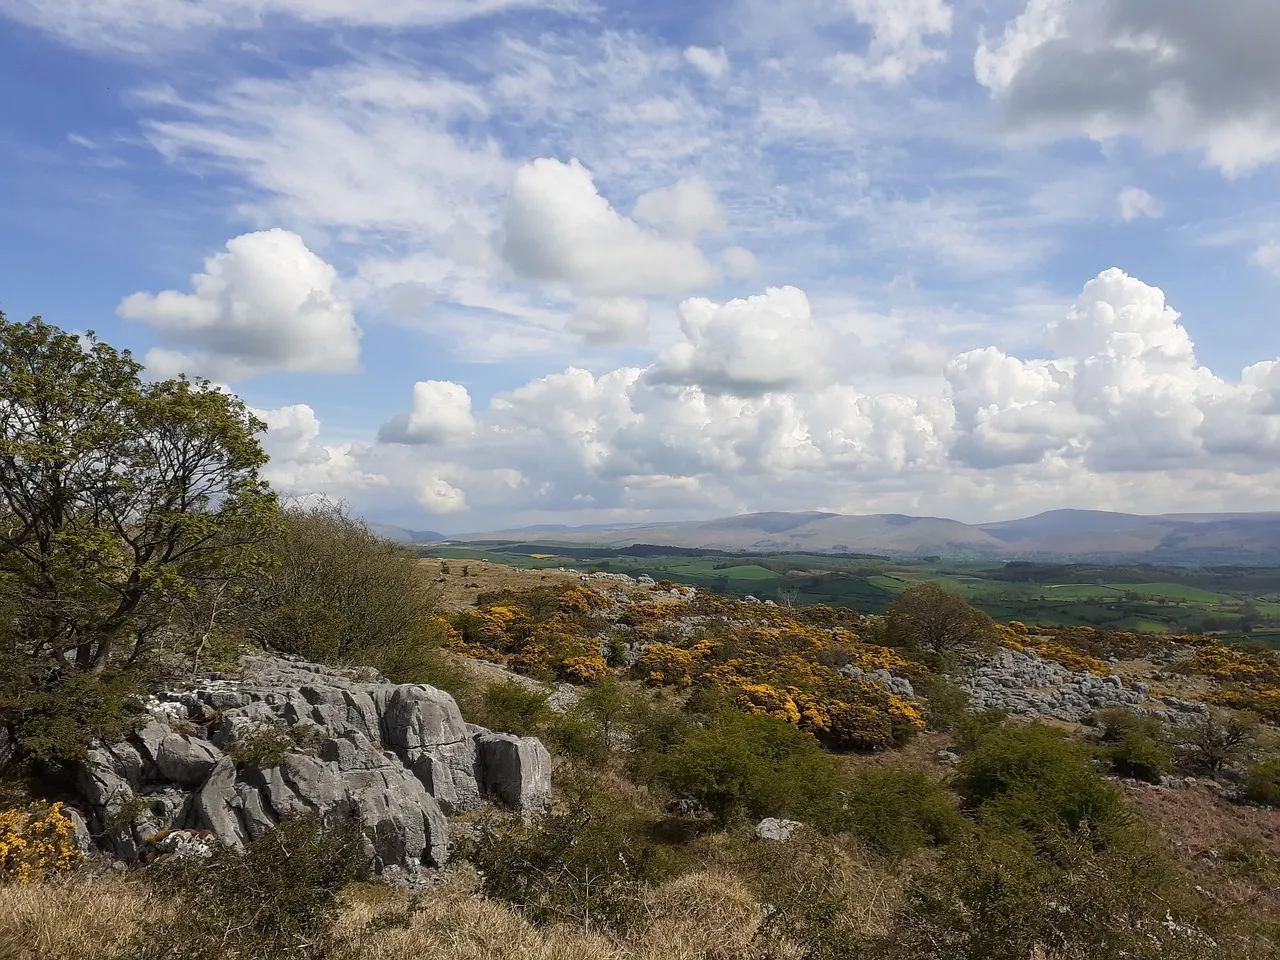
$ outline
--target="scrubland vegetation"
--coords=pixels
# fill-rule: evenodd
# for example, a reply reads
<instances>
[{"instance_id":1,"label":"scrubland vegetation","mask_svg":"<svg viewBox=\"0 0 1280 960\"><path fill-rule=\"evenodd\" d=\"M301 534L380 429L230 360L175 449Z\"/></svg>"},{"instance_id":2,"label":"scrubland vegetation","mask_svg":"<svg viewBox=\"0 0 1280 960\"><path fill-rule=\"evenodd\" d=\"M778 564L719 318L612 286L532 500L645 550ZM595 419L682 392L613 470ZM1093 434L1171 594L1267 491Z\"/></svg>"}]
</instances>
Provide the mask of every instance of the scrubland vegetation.
<instances>
[{"instance_id":1,"label":"scrubland vegetation","mask_svg":"<svg viewBox=\"0 0 1280 960\"><path fill-rule=\"evenodd\" d=\"M1190 654L1171 669L1202 680L1215 711L1180 729L1126 711L1099 712L1091 729L1012 721L999 713L970 714L957 678L994 648L1031 649L1072 669L1109 674L1111 657L1139 659L1176 641L1128 632L999 624L935 585L914 585L880 618L832 606L769 606L658 585L621 601L589 584L548 584L482 592L468 610L446 611L437 603L432 566L381 540L334 504L280 506L259 478L258 422L236 400L201 383L142 384L132 359L40 324L0 325L0 490L0 721L4 795L0 817L0 958L290 958L362 960L385 957L707 960L1109 960L1114 957L1254 960L1278 955L1280 820L1275 721L1280 659L1269 650L1185 637ZM293 818L236 853L153 863L131 873L80 860L71 823L57 807L69 767L94 739L116 740L135 724L145 690L205 668L233 673L238 655L260 648L449 689L471 722L544 738L556 759L554 808L529 820L488 810L456 819L454 858L438 886L408 892L366 877L355 823ZM1240 780L1240 802L1205 787L1157 794L1115 778L1154 781L1173 771ZM802 823L787 842L759 841L752 827L765 816ZM1177 803L1198 804L1195 821L1174 831ZM890 691L874 671L911 682L915 696ZM552 700L552 683L570 683L574 696ZM1215 857L1182 855L1193 838Z\"/></svg>"}]
</instances>

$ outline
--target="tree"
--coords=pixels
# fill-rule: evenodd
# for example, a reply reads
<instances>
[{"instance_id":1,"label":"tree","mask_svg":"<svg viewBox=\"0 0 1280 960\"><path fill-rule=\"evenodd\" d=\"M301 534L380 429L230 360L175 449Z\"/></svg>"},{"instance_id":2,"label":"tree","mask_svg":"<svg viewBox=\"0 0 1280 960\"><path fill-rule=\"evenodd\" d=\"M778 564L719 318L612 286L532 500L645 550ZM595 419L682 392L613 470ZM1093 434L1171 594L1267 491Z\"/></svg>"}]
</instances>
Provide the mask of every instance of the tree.
<instances>
[{"instance_id":1,"label":"tree","mask_svg":"<svg viewBox=\"0 0 1280 960\"><path fill-rule=\"evenodd\" d=\"M889 645L905 649L924 650L941 655L957 649L986 645L994 639L994 625L991 618L959 597L943 589L935 582L925 581L906 588L885 614L886 638Z\"/></svg>"},{"instance_id":2,"label":"tree","mask_svg":"<svg viewBox=\"0 0 1280 960\"><path fill-rule=\"evenodd\" d=\"M138 664L168 619L173 602L239 578L262 559L255 548L273 528L276 499L258 471L268 461L255 435L266 428L240 400L201 380L141 381L142 365L88 333L81 338L35 318L21 325L0 317L0 600L20 655L61 670L101 673L117 660Z\"/></svg>"},{"instance_id":3,"label":"tree","mask_svg":"<svg viewBox=\"0 0 1280 960\"><path fill-rule=\"evenodd\" d=\"M1256 737L1257 727L1253 721L1229 714L1211 711L1194 724L1181 732L1180 754L1183 763L1216 776L1225 766L1242 760Z\"/></svg>"}]
</instances>

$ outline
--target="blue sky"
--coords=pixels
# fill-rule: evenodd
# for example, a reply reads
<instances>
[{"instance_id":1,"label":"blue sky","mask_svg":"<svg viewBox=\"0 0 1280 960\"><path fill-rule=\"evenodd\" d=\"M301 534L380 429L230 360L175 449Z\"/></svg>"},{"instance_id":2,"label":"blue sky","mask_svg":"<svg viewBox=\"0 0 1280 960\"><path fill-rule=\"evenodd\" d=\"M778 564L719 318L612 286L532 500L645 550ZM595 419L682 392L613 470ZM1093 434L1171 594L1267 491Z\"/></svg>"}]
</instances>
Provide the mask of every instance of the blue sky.
<instances>
[{"instance_id":1,"label":"blue sky","mask_svg":"<svg viewBox=\"0 0 1280 960\"><path fill-rule=\"evenodd\" d=\"M1270 0L792 0L710 0L699 5L608 0L0 0L0 306L12 320L34 314L135 350L158 376L188 371L231 386L267 420L272 480L285 494L342 497L370 518L456 533L521 523L680 519L773 508L911 512L986 521L1063 506L1147 511L1280 509L1280 324L1280 57L1280 8Z\"/></svg>"}]
</instances>

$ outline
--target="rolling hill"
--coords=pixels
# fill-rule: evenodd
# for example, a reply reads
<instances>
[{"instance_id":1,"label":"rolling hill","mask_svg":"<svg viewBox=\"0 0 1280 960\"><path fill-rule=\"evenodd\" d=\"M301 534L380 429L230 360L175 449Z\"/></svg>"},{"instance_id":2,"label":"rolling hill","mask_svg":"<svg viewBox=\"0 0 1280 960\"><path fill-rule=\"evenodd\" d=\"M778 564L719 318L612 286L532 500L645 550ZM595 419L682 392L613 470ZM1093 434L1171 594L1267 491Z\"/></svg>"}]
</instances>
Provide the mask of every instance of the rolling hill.
<instances>
[{"instance_id":1,"label":"rolling hill","mask_svg":"<svg viewBox=\"0 0 1280 960\"><path fill-rule=\"evenodd\" d=\"M1178 564L1280 564L1280 513L1184 514L1148 516L1085 510L1056 510L1016 520L971 525L943 518L889 514L858 516L818 512L768 512L701 521L608 527L538 527L461 536L451 539L472 541L531 540L579 543L615 547L639 544L736 551L868 553L915 557L933 555L950 559L1013 559Z\"/></svg>"}]
</instances>

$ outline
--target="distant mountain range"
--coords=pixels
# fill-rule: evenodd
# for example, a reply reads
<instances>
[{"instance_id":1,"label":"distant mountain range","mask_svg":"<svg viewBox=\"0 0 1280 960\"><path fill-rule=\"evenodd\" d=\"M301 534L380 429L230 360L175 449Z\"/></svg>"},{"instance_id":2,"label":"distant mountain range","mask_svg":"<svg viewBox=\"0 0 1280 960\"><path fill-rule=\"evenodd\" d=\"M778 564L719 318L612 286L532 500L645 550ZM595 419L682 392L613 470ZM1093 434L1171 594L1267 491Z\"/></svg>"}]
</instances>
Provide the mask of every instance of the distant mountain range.
<instances>
[{"instance_id":1,"label":"distant mountain range","mask_svg":"<svg viewBox=\"0 0 1280 960\"><path fill-rule=\"evenodd\" d=\"M366 521L366 525L371 532L382 538L400 543L419 543L443 540L445 535L432 531L416 531L401 527L374 522Z\"/></svg>"},{"instance_id":2,"label":"distant mountain range","mask_svg":"<svg viewBox=\"0 0 1280 960\"><path fill-rule=\"evenodd\" d=\"M971 525L948 519L890 514L857 516L818 512L750 514L713 520L678 523L581 527L543 526L454 537L450 539L474 541L509 540L565 542L616 547L640 544L737 551L883 554L898 557L938 556L950 559L1017 559L1049 561L1174 564L1280 564L1280 513L1184 514L1145 516L1089 510L1055 510L1024 519Z\"/></svg>"}]
</instances>

